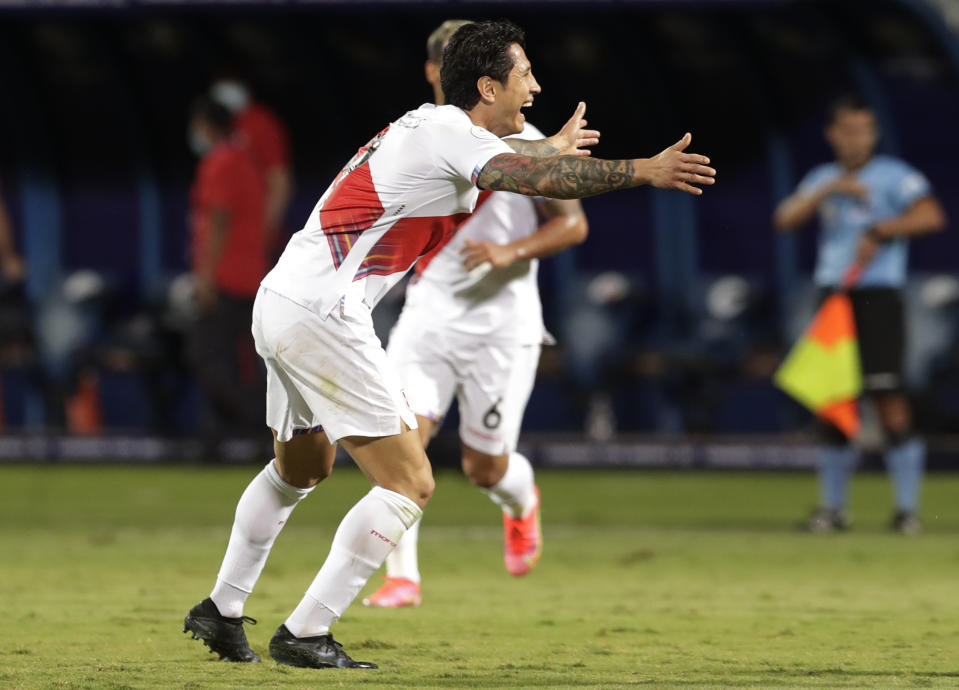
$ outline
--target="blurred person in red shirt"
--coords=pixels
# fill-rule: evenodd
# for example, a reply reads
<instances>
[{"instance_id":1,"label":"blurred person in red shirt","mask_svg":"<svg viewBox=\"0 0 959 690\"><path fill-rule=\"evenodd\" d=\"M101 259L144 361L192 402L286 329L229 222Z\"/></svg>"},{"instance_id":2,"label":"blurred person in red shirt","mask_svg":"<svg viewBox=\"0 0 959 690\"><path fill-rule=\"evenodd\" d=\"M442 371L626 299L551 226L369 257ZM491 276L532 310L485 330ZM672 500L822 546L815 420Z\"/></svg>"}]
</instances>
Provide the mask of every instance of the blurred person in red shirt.
<instances>
[{"instance_id":1,"label":"blurred person in red shirt","mask_svg":"<svg viewBox=\"0 0 959 690\"><path fill-rule=\"evenodd\" d=\"M233 117L233 135L238 144L245 147L262 175L266 189L266 227L268 252L278 249L282 244L286 213L292 196L293 182L287 128L275 113L264 105L253 100L248 86L240 79L233 77L225 77L214 82L210 89L211 98L229 110Z\"/></svg>"},{"instance_id":2,"label":"blurred person in red shirt","mask_svg":"<svg viewBox=\"0 0 959 690\"><path fill-rule=\"evenodd\" d=\"M195 283L197 312L189 343L190 358L208 402L203 428L207 440L215 445L231 432L263 420L263 384L249 327L253 302L261 279L268 269L265 225L266 194L262 177L247 151L232 135L232 117L228 110L208 97L201 97L193 104L190 115L189 146L200 158L190 197L190 220L192 235L192 271Z\"/></svg>"},{"instance_id":3,"label":"blurred person in red shirt","mask_svg":"<svg viewBox=\"0 0 959 690\"><path fill-rule=\"evenodd\" d=\"M16 249L12 225L1 194L0 196L0 314L3 318L3 322L0 326L0 360L6 362L12 358L20 359L12 356L19 350L24 350L29 346L28 338L22 337L23 329L12 327L12 322L20 320L10 318L10 311L19 312L23 301L15 288L22 285L26 272L25 262ZM4 426L4 414L2 392L2 387L0 387L0 431Z\"/></svg>"},{"instance_id":4,"label":"blurred person in red shirt","mask_svg":"<svg viewBox=\"0 0 959 690\"><path fill-rule=\"evenodd\" d=\"M13 237L12 225L1 195L0 197L0 275L6 282L13 284L22 282L26 274L26 265L23 259L16 249Z\"/></svg>"}]
</instances>

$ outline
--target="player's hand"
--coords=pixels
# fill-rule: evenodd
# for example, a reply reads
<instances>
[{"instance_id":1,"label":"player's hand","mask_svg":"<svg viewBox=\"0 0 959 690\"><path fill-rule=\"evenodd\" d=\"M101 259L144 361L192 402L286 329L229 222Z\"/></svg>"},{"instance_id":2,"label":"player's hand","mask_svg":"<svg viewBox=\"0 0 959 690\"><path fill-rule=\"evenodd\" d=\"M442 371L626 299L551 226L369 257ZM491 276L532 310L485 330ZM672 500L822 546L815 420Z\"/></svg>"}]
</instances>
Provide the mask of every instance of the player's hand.
<instances>
[{"instance_id":1,"label":"player's hand","mask_svg":"<svg viewBox=\"0 0 959 690\"><path fill-rule=\"evenodd\" d=\"M889 240L889 236L883 233L880 228L874 226L860 237L857 245L856 260L856 264L863 267L867 266L872 260L878 252L884 242Z\"/></svg>"},{"instance_id":2,"label":"player's hand","mask_svg":"<svg viewBox=\"0 0 959 690\"><path fill-rule=\"evenodd\" d=\"M867 234L862 236L858 242L856 256L856 263L862 266L868 265L875 256L881 246L877 241Z\"/></svg>"},{"instance_id":3,"label":"player's hand","mask_svg":"<svg viewBox=\"0 0 959 690\"><path fill-rule=\"evenodd\" d=\"M843 175L832 182L829 188L830 192L855 198L861 200L865 200L868 195L868 188L853 175Z\"/></svg>"},{"instance_id":4,"label":"player's hand","mask_svg":"<svg viewBox=\"0 0 959 690\"><path fill-rule=\"evenodd\" d=\"M484 263L488 263L494 268L502 268L510 265L517 259L515 250L507 245L500 245L489 242L475 242L465 239L465 245L460 251L464 268L468 271Z\"/></svg>"},{"instance_id":5,"label":"player's hand","mask_svg":"<svg viewBox=\"0 0 959 690\"><path fill-rule=\"evenodd\" d=\"M558 133L548 138L550 142L557 150L557 155L568 155L589 156L591 152L588 147L594 146L599 143L600 132L596 130L585 129L587 122L584 117L587 104L581 101L577 106L573 115Z\"/></svg>"},{"instance_id":6,"label":"player's hand","mask_svg":"<svg viewBox=\"0 0 959 690\"><path fill-rule=\"evenodd\" d=\"M691 141L691 134L687 132L681 140L649 160L650 166L650 184L658 188L667 189L675 189L696 195L702 194L702 189L693 185L714 185L716 171L708 165L710 161L708 157L685 152Z\"/></svg>"}]
</instances>

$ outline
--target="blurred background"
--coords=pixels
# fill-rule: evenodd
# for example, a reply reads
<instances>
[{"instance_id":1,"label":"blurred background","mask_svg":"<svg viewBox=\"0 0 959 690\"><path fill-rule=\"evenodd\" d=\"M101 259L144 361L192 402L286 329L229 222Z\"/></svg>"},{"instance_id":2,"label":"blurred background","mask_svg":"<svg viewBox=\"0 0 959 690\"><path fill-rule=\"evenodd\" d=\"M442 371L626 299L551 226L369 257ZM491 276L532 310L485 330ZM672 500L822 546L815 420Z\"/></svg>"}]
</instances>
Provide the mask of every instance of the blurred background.
<instances>
[{"instance_id":1,"label":"blurred background","mask_svg":"<svg viewBox=\"0 0 959 690\"><path fill-rule=\"evenodd\" d=\"M0 2L0 194L6 206L15 261L6 261L0 291L0 458L22 460L263 460L269 432L253 424L211 441L202 424L208 401L185 352L195 301L190 282L190 192L199 162L187 143L190 104L224 74L240 78L281 123L288 139L292 194L280 231L285 237L300 228L338 169L382 126L432 97L423 75L426 36L446 18L509 18L527 30L529 55L543 92L528 117L546 133L558 129L583 99L590 124L602 130L599 158L650 156L692 131L694 151L708 154L719 171L718 184L699 198L645 188L584 200L591 230L587 243L541 264L540 279L547 324L559 343L545 351L525 420L524 449L538 464L694 467L812 467L811 416L772 385L773 372L812 314L816 293L809 279L817 245L814 226L788 236L775 234L771 213L810 168L833 157L822 135L827 104L843 91L858 91L874 109L882 130L881 151L902 157L927 175L951 219L959 219L954 163L959 157L959 3L948 0L704 0L577 2L116 2ZM909 377L917 429L929 438L930 465L955 468L959 450L959 233L953 229L912 243L908 287ZM454 418L430 453L435 462L457 462ZM377 325L384 339L403 302L400 288L380 304Z\"/></svg>"}]
</instances>

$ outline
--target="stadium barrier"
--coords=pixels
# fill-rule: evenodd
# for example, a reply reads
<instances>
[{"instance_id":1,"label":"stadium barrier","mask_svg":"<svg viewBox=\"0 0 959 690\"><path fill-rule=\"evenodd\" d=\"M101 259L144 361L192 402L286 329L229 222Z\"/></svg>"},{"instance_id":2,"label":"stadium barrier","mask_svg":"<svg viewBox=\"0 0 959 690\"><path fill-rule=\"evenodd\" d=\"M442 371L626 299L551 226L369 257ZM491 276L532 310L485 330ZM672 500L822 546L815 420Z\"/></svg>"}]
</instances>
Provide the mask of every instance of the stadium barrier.
<instances>
[{"instance_id":1,"label":"stadium barrier","mask_svg":"<svg viewBox=\"0 0 959 690\"><path fill-rule=\"evenodd\" d=\"M816 463L816 447L812 438L803 436L671 437L641 435L621 437L609 442L593 442L578 436L550 434L528 434L518 448L538 467L588 469L744 470L812 470ZM88 437L48 435L0 435L0 464L25 463L47 464L54 463L117 463L140 464L180 463L207 463L206 447L197 439L123 435ZM228 464L261 463L270 453L269 437L258 438L238 438L221 445L218 462ZM959 435L943 435L928 439L928 467L933 470L959 470ZM455 435L446 434L438 437L430 448L431 462L438 467L459 467L459 449ZM882 467L878 453L866 452L864 463L866 468ZM341 450L337 462L350 462Z\"/></svg>"}]
</instances>

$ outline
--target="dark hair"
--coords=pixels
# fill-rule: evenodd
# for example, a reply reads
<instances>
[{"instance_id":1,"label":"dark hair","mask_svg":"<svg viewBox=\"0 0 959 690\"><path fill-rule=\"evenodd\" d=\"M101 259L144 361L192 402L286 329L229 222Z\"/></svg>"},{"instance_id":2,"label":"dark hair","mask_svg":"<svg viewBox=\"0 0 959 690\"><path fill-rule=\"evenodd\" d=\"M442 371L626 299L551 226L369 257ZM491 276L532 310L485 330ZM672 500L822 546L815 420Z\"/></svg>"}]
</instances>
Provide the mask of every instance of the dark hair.
<instances>
[{"instance_id":1,"label":"dark hair","mask_svg":"<svg viewBox=\"0 0 959 690\"><path fill-rule=\"evenodd\" d=\"M443 54L443 64L441 70L441 86L448 103L467 110L473 108L479 100L477 81L485 75L504 84L513 68L513 59L507 50L514 43L524 47L525 35L521 28L507 21L485 21L463 25L452 35Z\"/></svg>"},{"instance_id":2,"label":"dark hair","mask_svg":"<svg viewBox=\"0 0 959 690\"><path fill-rule=\"evenodd\" d=\"M855 93L848 93L840 96L833 100L829 106L827 114L829 123L831 124L836 122L840 114L844 111L873 111L868 102L861 96Z\"/></svg>"},{"instance_id":3,"label":"dark hair","mask_svg":"<svg viewBox=\"0 0 959 690\"><path fill-rule=\"evenodd\" d=\"M191 104L189 112L191 119L201 119L215 129L225 134L231 132L233 117L229 110L206 95L200 95Z\"/></svg>"}]
</instances>

